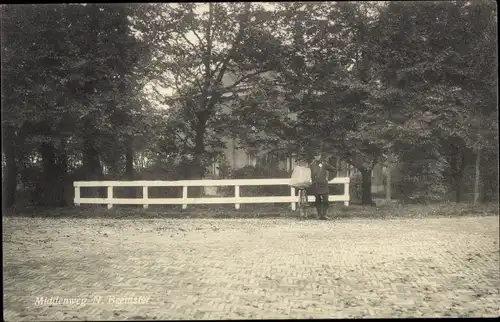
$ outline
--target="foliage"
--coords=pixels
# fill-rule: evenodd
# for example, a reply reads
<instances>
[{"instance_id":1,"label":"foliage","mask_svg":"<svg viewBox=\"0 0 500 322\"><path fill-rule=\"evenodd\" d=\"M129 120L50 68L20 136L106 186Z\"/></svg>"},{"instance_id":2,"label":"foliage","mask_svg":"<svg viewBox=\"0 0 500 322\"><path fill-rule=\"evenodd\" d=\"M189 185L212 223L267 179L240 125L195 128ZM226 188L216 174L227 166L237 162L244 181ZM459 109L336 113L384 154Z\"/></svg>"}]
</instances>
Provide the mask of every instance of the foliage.
<instances>
[{"instance_id":1,"label":"foliage","mask_svg":"<svg viewBox=\"0 0 500 322\"><path fill-rule=\"evenodd\" d=\"M121 156L133 140L138 144L144 135L147 104L141 97L141 65L147 63L147 45L138 41L130 34L128 16L134 11L130 5L118 6L101 4L75 5L9 5L2 7L2 81L4 85L2 93L2 127L8 131L12 139L4 150L5 157L9 156L9 174L17 171L15 166L41 152L44 176L39 183L43 187L64 184L50 181L52 177L64 176L78 166L69 160L75 158L86 167L87 174L101 167L99 158L117 173ZM6 186L16 185L12 176ZM57 160L51 158L52 153L58 155Z\"/></svg>"},{"instance_id":2,"label":"foliage","mask_svg":"<svg viewBox=\"0 0 500 322\"><path fill-rule=\"evenodd\" d=\"M447 165L445 160L435 159L431 158L427 159L421 156L426 153L420 149L416 149L399 163L398 170L393 180L394 188L394 197L403 200L408 203L412 201L424 199L431 201L434 200L442 200L447 198L447 194L448 188L443 179L443 175L444 169ZM417 160L410 155L415 155L420 154Z\"/></svg>"},{"instance_id":3,"label":"foliage","mask_svg":"<svg viewBox=\"0 0 500 322\"><path fill-rule=\"evenodd\" d=\"M469 2L379 3L277 3L270 7L255 3L165 4L116 5L108 4L2 5L2 171L7 205L11 205L19 179L43 204L60 197L75 178L97 179L104 166L110 178L134 178L134 169L149 172L148 176L184 178L202 176L207 165L222 157L226 138L235 139L249 150L284 156L292 153L307 156L321 150L347 161L364 173L363 202L370 202L368 175L376 162L385 162L388 155L400 162L400 176L393 179L396 194L407 200L421 196L431 199L437 189L454 191L459 202L462 190L469 191L466 181L477 159L484 195L491 195L498 185L496 160L498 156L496 29L496 8L490 0ZM235 174L256 177L272 173L267 170L244 169ZM220 168L222 177L232 177L226 163ZM165 110L154 110L152 99L159 99ZM152 89L153 95L149 97L144 89Z\"/></svg>"},{"instance_id":4,"label":"foliage","mask_svg":"<svg viewBox=\"0 0 500 322\"><path fill-rule=\"evenodd\" d=\"M493 39L496 22L491 14L494 10L490 3L451 3L427 2L423 4L393 2L388 4L352 3L330 6L319 4L283 4L281 23L291 36L289 42L290 49L278 69L288 91L289 110L297 111L295 143L300 146L308 145L314 150L334 151L362 171L370 170L376 162L384 161L387 154L408 155L408 146L428 147L439 146L433 157L441 160L447 155L458 160L447 163L455 169L452 175L456 189L460 189L464 148L478 150L483 144L490 145L497 130L492 117L496 113L494 97L496 80L491 67L495 65ZM485 30L484 37L475 37L479 30ZM447 149L456 144L455 150ZM362 199L369 201L369 195ZM488 135L490 139L481 139ZM462 68L464 61L467 67ZM483 81L479 75L485 76Z\"/></svg>"},{"instance_id":5,"label":"foliage","mask_svg":"<svg viewBox=\"0 0 500 322\"><path fill-rule=\"evenodd\" d=\"M146 6L135 19L135 27L141 34L141 38L150 43L154 44L155 50L154 62L151 68L156 87L154 88L159 99L174 109L177 116L174 122L183 122L184 126L179 128L185 140L186 153L191 155L194 176L202 177L208 161L213 159L224 146L220 139L223 134L231 132L223 109L230 96L235 96L248 84L256 81L259 74L269 70L275 60L273 50L278 44L268 31L273 25L268 12L259 5L247 3L229 3L225 4L211 3L207 5L181 3L183 4L157 4ZM161 88L172 88L173 94L168 96L161 92Z\"/></svg>"},{"instance_id":6,"label":"foliage","mask_svg":"<svg viewBox=\"0 0 500 322\"><path fill-rule=\"evenodd\" d=\"M439 147L438 153L441 158L447 157L450 170L447 174L456 193L456 200L460 202L460 193L467 150L477 151L492 148L497 132L496 117L496 75L493 71L496 65L494 40L496 29L495 9L490 1L444 3L440 2L428 2L424 4L408 3L389 3L382 12L377 26L378 42L374 44L374 56L384 80L384 86L400 91L408 108L404 111L405 117L395 122L398 132L406 136L413 145ZM400 155L408 155L407 151L400 148L406 144L395 140L396 147Z\"/></svg>"},{"instance_id":7,"label":"foliage","mask_svg":"<svg viewBox=\"0 0 500 322\"><path fill-rule=\"evenodd\" d=\"M264 166L257 166L255 167L251 166L247 166L233 171L232 177L235 179L248 179L253 178L257 179L278 178L290 178L291 173L274 167Z\"/></svg>"}]
</instances>

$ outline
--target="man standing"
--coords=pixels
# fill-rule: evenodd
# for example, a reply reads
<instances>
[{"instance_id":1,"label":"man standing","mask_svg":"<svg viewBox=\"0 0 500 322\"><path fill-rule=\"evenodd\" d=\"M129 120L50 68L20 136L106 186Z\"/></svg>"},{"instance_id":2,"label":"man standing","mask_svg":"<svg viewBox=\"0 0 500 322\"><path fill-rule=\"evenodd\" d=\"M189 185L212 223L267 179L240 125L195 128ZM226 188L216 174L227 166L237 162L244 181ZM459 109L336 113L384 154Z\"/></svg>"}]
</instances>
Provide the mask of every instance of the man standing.
<instances>
[{"instance_id":1,"label":"man standing","mask_svg":"<svg viewBox=\"0 0 500 322\"><path fill-rule=\"evenodd\" d=\"M315 206L317 210L319 219L322 220L327 220L326 215L328 210L329 202L328 171L333 172L336 176L337 169L325 161L322 154L316 156L310 166L311 170L311 175L312 181L311 192L315 197Z\"/></svg>"}]
</instances>

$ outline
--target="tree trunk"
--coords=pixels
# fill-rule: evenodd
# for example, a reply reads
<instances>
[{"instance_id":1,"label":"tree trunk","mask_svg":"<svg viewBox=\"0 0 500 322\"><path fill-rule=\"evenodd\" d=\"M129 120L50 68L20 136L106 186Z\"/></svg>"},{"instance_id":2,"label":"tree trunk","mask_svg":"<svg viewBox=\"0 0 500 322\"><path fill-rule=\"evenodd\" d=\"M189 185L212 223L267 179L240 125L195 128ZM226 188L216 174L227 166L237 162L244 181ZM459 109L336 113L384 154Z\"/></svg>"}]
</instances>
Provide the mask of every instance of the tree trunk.
<instances>
[{"instance_id":1,"label":"tree trunk","mask_svg":"<svg viewBox=\"0 0 500 322\"><path fill-rule=\"evenodd\" d=\"M462 188L463 178L465 167L465 158L464 151L461 151L460 155L456 157L459 158L459 163L455 178L455 191L456 203L458 203L462 202Z\"/></svg>"},{"instance_id":2,"label":"tree trunk","mask_svg":"<svg viewBox=\"0 0 500 322\"><path fill-rule=\"evenodd\" d=\"M231 156L232 160L231 164L231 168L235 169L236 167L236 140L234 137L232 140L232 151ZM269 156L270 155L266 153L265 156L264 164L267 164L268 162Z\"/></svg>"},{"instance_id":3,"label":"tree trunk","mask_svg":"<svg viewBox=\"0 0 500 322\"><path fill-rule=\"evenodd\" d=\"M65 191L66 185L67 163L67 156L63 143L60 151L57 150L52 143L43 143L40 151L42 156L43 172L43 177L39 191L41 195L33 197L38 199L40 205L47 206L62 206L66 205Z\"/></svg>"},{"instance_id":4,"label":"tree trunk","mask_svg":"<svg viewBox=\"0 0 500 322\"><path fill-rule=\"evenodd\" d=\"M125 176L126 180L134 180L134 156L133 143L131 138L127 138L126 142L125 153L125 162L126 160L125 169ZM127 197L130 198L136 198L137 196L137 188L133 187L128 187L126 193Z\"/></svg>"},{"instance_id":5,"label":"tree trunk","mask_svg":"<svg viewBox=\"0 0 500 322\"><path fill-rule=\"evenodd\" d=\"M200 118L197 127L196 126L195 145L193 151L193 159L191 163L190 170L190 179L202 179L205 174L205 167L203 159L205 152L205 145L204 138L206 130L206 122L204 118ZM194 197L198 197L202 195L203 187L194 187L190 188L191 192L190 195Z\"/></svg>"},{"instance_id":6,"label":"tree trunk","mask_svg":"<svg viewBox=\"0 0 500 322\"><path fill-rule=\"evenodd\" d=\"M452 154L450 155L450 159L449 166L450 170L449 174L450 174L448 181L450 189L450 192L455 192L456 187L455 186L455 180L457 171L457 167L458 161L457 163L456 149L452 146L451 145Z\"/></svg>"},{"instance_id":7,"label":"tree trunk","mask_svg":"<svg viewBox=\"0 0 500 322\"><path fill-rule=\"evenodd\" d=\"M205 170L203 166L203 152L195 148L194 155L191 168L190 174L190 178L193 179L202 179L205 173Z\"/></svg>"},{"instance_id":8,"label":"tree trunk","mask_svg":"<svg viewBox=\"0 0 500 322\"><path fill-rule=\"evenodd\" d=\"M364 168L360 169L362 176L362 200L361 200L363 205L374 205L372 198L371 187L372 189L372 170L370 169L369 169Z\"/></svg>"},{"instance_id":9,"label":"tree trunk","mask_svg":"<svg viewBox=\"0 0 500 322\"><path fill-rule=\"evenodd\" d=\"M475 171L475 176L474 195L474 204L478 204L480 200L480 167L481 151L479 148L476 154Z\"/></svg>"},{"instance_id":10,"label":"tree trunk","mask_svg":"<svg viewBox=\"0 0 500 322\"><path fill-rule=\"evenodd\" d=\"M83 146L83 164L85 179L89 181L99 181L102 177L102 171L99 158L99 154L95 147L92 139L88 136L85 140ZM91 190L90 196L96 198L100 195L103 197L105 196L104 188L90 188Z\"/></svg>"},{"instance_id":11,"label":"tree trunk","mask_svg":"<svg viewBox=\"0 0 500 322\"><path fill-rule=\"evenodd\" d=\"M93 120L94 115L88 115L84 120L84 124L83 129L84 133L83 152L83 165L85 177L89 181L99 181L102 177L102 168L100 162L99 152L96 148L95 141L96 129ZM91 55L97 56L99 51L99 28L100 4L89 4L89 11L91 15L91 25L92 27L89 34L88 50ZM94 99L96 90L99 84L100 79L92 68L87 68L84 73L85 77L89 79L84 86L83 90L88 104L94 104ZM90 188L90 196L95 198L100 196L102 197L106 196L105 188Z\"/></svg>"},{"instance_id":12,"label":"tree trunk","mask_svg":"<svg viewBox=\"0 0 500 322\"><path fill-rule=\"evenodd\" d=\"M85 169L85 174L89 180L96 180L100 179L101 172L99 156L97 151L94 147L92 141L86 140L84 147L83 166Z\"/></svg>"},{"instance_id":13,"label":"tree trunk","mask_svg":"<svg viewBox=\"0 0 500 322\"><path fill-rule=\"evenodd\" d=\"M482 199L481 201L486 203L498 198L498 188L499 184L498 167L498 151L493 152L483 149L481 152L481 162L482 160L481 169L481 191Z\"/></svg>"},{"instance_id":14,"label":"tree trunk","mask_svg":"<svg viewBox=\"0 0 500 322\"><path fill-rule=\"evenodd\" d=\"M465 167L465 156L463 148L461 148L453 144L451 147L451 153L452 151L450 163L451 173L451 183L453 190L455 193L455 202L460 203L462 200L462 180Z\"/></svg>"},{"instance_id":15,"label":"tree trunk","mask_svg":"<svg viewBox=\"0 0 500 322\"><path fill-rule=\"evenodd\" d=\"M16 160L15 155L15 137L14 130L10 128L6 128L3 142L2 146L3 146L5 161L6 168L5 169L5 178L3 194L3 208L9 208L15 205L16 199L17 183L17 179L18 169Z\"/></svg>"},{"instance_id":16,"label":"tree trunk","mask_svg":"<svg viewBox=\"0 0 500 322\"><path fill-rule=\"evenodd\" d=\"M57 169L60 187L60 195L61 197L60 202L60 206L66 206L72 203L70 200L72 199L73 189L72 184L68 184L68 160L65 143L64 137L61 141L61 148L58 154L57 159Z\"/></svg>"},{"instance_id":17,"label":"tree trunk","mask_svg":"<svg viewBox=\"0 0 500 322\"><path fill-rule=\"evenodd\" d=\"M126 143L126 149L125 156L126 162L125 175L128 180L132 180L134 176L134 163L133 165L134 159L134 152L133 148L132 141L131 139L128 139Z\"/></svg>"},{"instance_id":18,"label":"tree trunk","mask_svg":"<svg viewBox=\"0 0 500 322\"><path fill-rule=\"evenodd\" d=\"M387 201L390 201L392 198L392 172L393 162L392 153L389 153L388 157L386 173L386 195L385 197Z\"/></svg>"},{"instance_id":19,"label":"tree trunk","mask_svg":"<svg viewBox=\"0 0 500 322\"><path fill-rule=\"evenodd\" d=\"M200 143L198 140L195 146L194 153L194 157L190 167L190 179L202 179L205 173L205 169L204 168L203 163L204 143ZM202 191L203 187L192 187L190 193L191 197L199 197L202 195Z\"/></svg>"},{"instance_id":20,"label":"tree trunk","mask_svg":"<svg viewBox=\"0 0 500 322\"><path fill-rule=\"evenodd\" d=\"M205 143L204 138L206 131L206 120L204 117L200 119L196 128L195 142L193 159L191 173L191 179L202 179L205 173L205 170L203 162L203 157L205 153Z\"/></svg>"},{"instance_id":21,"label":"tree trunk","mask_svg":"<svg viewBox=\"0 0 500 322\"><path fill-rule=\"evenodd\" d=\"M462 195L461 190L462 182L461 178L457 176L454 181L455 197L455 201L456 203L460 203L462 200Z\"/></svg>"},{"instance_id":22,"label":"tree trunk","mask_svg":"<svg viewBox=\"0 0 500 322\"><path fill-rule=\"evenodd\" d=\"M42 157L43 172L44 174L45 179L47 179L55 176L56 175L55 171L56 155L55 149L52 143L43 143L40 149L40 153Z\"/></svg>"},{"instance_id":23,"label":"tree trunk","mask_svg":"<svg viewBox=\"0 0 500 322\"><path fill-rule=\"evenodd\" d=\"M34 197L36 200L38 205L45 206L54 206L58 204L57 187L57 178L58 176L56 164L56 154L55 149L52 143L43 143L40 148L40 152L42 159L42 165L43 171L42 182L40 182L40 190L36 192Z\"/></svg>"}]
</instances>

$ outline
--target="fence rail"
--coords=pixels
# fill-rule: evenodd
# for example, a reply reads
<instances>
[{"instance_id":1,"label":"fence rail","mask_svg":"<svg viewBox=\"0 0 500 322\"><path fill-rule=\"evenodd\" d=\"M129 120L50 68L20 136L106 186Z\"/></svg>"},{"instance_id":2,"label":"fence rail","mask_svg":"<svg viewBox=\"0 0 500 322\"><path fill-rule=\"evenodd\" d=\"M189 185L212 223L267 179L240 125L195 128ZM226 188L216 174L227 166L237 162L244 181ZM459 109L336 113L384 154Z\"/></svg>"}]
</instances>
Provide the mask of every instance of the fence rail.
<instances>
[{"instance_id":1,"label":"fence rail","mask_svg":"<svg viewBox=\"0 0 500 322\"><path fill-rule=\"evenodd\" d=\"M141 205L146 209L150 205L182 205L182 209L186 209L188 205L199 204L235 204L235 209L240 209L240 204L271 203L290 203L292 210L296 210L296 205L299 200L295 188L290 187L290 196L274 196L240 197L240 187L251 186L289 185L290 179L285 178L281 179L235 179L213 180L192 180L170 181L74 181L75 194L74 201L75 205L86 204L106 204L110 210L114 204ZM210 197L188 198L188 187L195 187L235 186L235 193L234 197ZM181 198L148 198L148 187L183 187L183 193ZM113 187L143 187L142 198L113 198ZM329 181L329 184L344 184L344 195L329 195L329 201L343 201L345 206L349 206L349 177L339 177ZM80 197L80 187L107 187L107 198L84 198ZM308 202L314 201L315 196L308 196Z\"/></svg>"}]
</instances>

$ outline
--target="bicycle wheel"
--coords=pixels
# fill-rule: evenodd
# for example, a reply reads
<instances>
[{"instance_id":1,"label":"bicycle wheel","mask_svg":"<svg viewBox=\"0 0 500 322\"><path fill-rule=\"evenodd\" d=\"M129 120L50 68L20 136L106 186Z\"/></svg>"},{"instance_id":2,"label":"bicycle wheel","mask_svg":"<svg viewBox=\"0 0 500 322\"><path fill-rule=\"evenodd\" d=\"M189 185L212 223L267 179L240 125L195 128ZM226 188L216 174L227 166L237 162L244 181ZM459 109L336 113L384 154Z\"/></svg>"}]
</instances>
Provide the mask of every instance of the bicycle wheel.
<instances>
[{"instance_id":1,"label":"bicycle wheel","mask_svg":"<svg viewBox=\"0 0 500 322\"><path fill-rule=\"evenodd\" d=\"M307 208L306 210L307 204L307 194L305 190L304 189L300 189L299 192L299 201L298 205L300 214L300 219L306 219L307 217Z\"/></svg>"}]
</instances>

